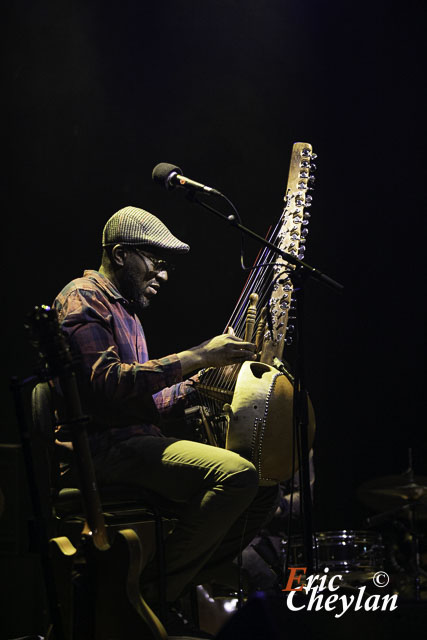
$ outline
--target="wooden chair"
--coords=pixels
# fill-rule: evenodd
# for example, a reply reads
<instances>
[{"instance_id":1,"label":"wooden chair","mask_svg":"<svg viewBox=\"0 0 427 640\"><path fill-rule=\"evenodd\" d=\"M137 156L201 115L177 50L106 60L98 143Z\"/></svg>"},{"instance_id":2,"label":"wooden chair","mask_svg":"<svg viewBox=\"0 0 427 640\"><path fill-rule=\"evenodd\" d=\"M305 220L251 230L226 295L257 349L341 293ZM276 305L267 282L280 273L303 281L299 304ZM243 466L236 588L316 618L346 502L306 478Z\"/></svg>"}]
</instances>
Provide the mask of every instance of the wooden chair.
<instances>
[{"instance_id":1,"label":"wooden chair","mask_svg":"<svg viewBox=\"0 0 427 640\"><path fill-rule=\"evenodd\" d=\"M58 441L56 433L63 409L60 396L52 382L40 382L34 387L31 398L33 426L32 433L32 444L38 463L41 493L47 497L45 508L50 537L66 536L77 548L81 547L80 538L85 525L85 517L82 505L82 494L78 487L62 488L61 474L64 465L63 461L64 453L70 457L74 454L62 443ZM135 531L142 543L142 567L155 555L157 563L159 581L158 586L159 609L160 619L166 612L166 574L164 548L164 537L173 529L174 523L172 505L152 492L133 486L117 485L115 486L101 487L99 491L108 537L110 541L123 529ZM61 430L61 439L69 440L66 435L67 428ZM82 554L77 554L77 563L81 562ZM101 639L102 633L95 636Z\"/></svg>"}]
</instances>

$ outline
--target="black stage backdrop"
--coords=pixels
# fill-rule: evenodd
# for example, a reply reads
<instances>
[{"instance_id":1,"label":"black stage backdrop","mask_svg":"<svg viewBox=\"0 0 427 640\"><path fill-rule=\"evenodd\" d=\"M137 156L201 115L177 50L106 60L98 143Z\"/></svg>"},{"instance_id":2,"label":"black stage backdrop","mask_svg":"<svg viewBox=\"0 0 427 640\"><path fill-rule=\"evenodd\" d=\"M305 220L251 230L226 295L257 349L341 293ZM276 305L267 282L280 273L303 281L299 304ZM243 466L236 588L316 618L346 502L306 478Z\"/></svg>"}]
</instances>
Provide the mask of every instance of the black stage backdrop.
<instances>
[{"instance_id":1,"label":"black stage backdrop","mask_svg":"<svg viewBox=\"0 0 427 640\"><path fill-rule=\"evenodd\" d=\"M9 352L2 390L2 443L19 440L7 382L11 374L30 374L34 359L23 330L23 316L37 303L49 303L64 284L87 268L98 268L100 234L107 217L124 205L140 206L160 216L193 249L146 316L145 327L152 356L162 356L221 333L246 278L239 266L239 235L185 199L183 192L166 193L151 183L151 169L160 161L179 164L186 175L221 190L233 200L246 224L262 235L281 213L292 142L310 141L319 157L306 260L346 286L342 296L311 282L307 287L305 321L307 379L317 414L315 523L318 530L362 528L365 512L354 493L363 480L405 471L408 447L413 446L416 473L427 474L422 374L422 226L425 187L421 179L424 157L425 85L421 46L426 34L425 1L408 0L399 4L388 1L213 0L90 2L23 2L8 2L3 91L6 174L1 175L6 195L3 211L3 284L8 284L3 314L9 321L1 342ZM255 257L257 246L248 242L248 263Z\"/></svg>"}]
</instances>

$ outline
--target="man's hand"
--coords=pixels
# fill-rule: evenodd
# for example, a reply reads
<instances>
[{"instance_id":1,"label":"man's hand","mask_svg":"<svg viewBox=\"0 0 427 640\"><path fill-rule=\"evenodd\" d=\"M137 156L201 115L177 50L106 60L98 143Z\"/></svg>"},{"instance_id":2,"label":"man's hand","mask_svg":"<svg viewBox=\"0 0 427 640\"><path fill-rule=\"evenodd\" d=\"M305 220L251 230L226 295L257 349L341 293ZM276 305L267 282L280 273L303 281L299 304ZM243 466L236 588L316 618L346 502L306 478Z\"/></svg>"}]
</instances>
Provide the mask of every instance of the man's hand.
<instances>
[{"instance_id":1,"label":"man's hand","mask_svg":"<svg viewBox=\"0 0 427 640\"><path fill-rule=\"evenodd\" d=\"M226 334L222 334L204 342L198 346L179 353L177 354L181 362L183 375L204 367L218 367L232 364L241 363L247 360L255 360L255 345L250 342L246 342L229 332Z\"/></svg>"},{"instance_id":2,"label":"man's hand","mask_svg":"<svg viewBox=\"0 0 427 640\"><path fill-rule=\"evenodd\" d=\"M242 339L230 334L222 334L211 339L203 343L196 349L202 349L205 362L204 367L210 366L217 367L225 365L239 363L248 360L255 360L255 344L243 341Z\"/></svg>"}]
</instances>

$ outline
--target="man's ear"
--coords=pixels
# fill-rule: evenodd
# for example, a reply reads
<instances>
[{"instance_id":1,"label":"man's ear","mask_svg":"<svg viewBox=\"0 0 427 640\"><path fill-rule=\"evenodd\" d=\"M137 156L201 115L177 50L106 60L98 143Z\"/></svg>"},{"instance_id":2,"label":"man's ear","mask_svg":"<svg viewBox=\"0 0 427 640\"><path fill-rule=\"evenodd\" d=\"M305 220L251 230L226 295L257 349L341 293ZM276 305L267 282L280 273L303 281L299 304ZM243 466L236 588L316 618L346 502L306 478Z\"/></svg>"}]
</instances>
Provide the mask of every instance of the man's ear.
<instances>
[{"instance_id":1,"label":"man's ear","mask_svg":"<svg viewBox=\"0 0 427 640\"><path fill-rule=\"evenodd\" d=\"M114 265L119 266L124 266L127 254L127 252L124 246L120 244L115 244L111 250L111 260Z\"/></svg>"}]
</instances>

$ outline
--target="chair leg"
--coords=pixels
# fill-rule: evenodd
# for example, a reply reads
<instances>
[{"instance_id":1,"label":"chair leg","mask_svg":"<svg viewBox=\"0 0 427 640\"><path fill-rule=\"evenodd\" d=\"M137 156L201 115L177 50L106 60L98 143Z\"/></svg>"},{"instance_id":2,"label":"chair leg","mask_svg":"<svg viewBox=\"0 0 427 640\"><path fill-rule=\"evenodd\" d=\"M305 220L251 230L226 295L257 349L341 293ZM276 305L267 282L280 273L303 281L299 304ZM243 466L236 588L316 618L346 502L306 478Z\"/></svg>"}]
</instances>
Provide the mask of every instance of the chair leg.
<instances>
[{"instance_id":1,"label":"chair leg","mask_svg":"<svg viewBox=\"0 0 427 640\"><path fill-rule=\"evenodd\" d=\"M198 629L200 625L199 613L198 600L198 593L196 585L191 588L189 595L190 601L190 606L193 625L194 624Z\"/></svg>"},{"instance_id":2,"label":"chair leg","mask_svg":"<svg viewBox=\"0 0 427 640\"><path fill-rule=\"evenodd\" d=\"M240 550L237 557L238 571L238 600L237 607L239 610L242 608L244 599L243 588L242 578L242 574L243 560L242 551Z\"/></svg>"},{"instance_id":3,"label":"chair leg","mask_svg":"<svg viewBox=\"0 0 427 640\"><path fill-rule=\"evenodd\" d=\"M156 544L157 563L159 575L159 589L158 593L159 601L159 612L161 621L166 619L166 613L167 605L166 600L167 586L166 571L165 548L163 524L163 519L157 508L153 508L153 512L155 520Z\"/></svg>"}]
</instances>

